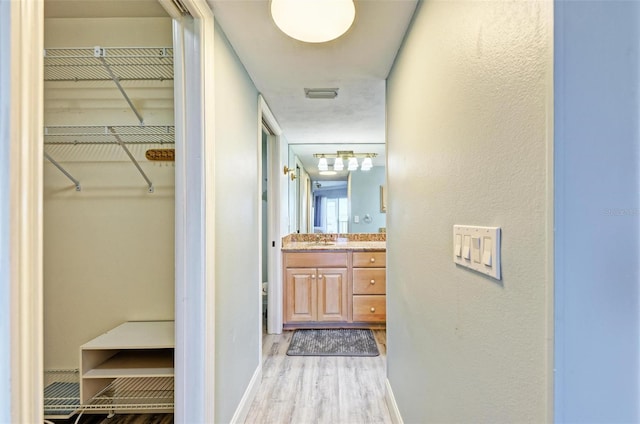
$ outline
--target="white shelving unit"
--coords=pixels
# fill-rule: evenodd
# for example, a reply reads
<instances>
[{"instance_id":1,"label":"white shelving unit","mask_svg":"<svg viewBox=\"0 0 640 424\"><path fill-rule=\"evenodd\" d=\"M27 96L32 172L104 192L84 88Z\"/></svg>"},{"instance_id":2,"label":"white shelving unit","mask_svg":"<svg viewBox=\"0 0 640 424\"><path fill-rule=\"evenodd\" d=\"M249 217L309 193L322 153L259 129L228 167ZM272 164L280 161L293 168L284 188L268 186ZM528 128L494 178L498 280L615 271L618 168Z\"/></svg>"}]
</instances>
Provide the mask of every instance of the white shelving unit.
<instances>
[{"instance_id":1,"label":"white shelving unit","mask_svg":"<svg viewBox=\"0 0 640 424\"><path fill-rule=\"evenodd\" d=\"M80 409L87 410L136 410L140 409L173 410L174 344L174 321L136 321L126 322L86 343L80 347Z\"/></svg>"},{"instance_id":2,"label":"white shelving unit","mask_svg":"<svg viewBox=\"0 0 640 424\"><path fill-rule=\"evenodd\" d=\"M50 83L91 83L103 81L112 81L123 97L139 122L140 126L122 125L75 126L45 126L44 131L44 145L60 145L64 144L81 145L116 144L122 148L147 183L149 194L154 192L153 184L128 148L127 144L155 144L160 146L173 145L175 141L174 126L146 126L142 114L127 93L121 82L169 81L173 79L173 47L105 47L98 46L91 48L53 48L44 50L44 81ZM45 157L69 179L73 182L77 191L81 191L81 182L59 163L52 155L45 151Z\"/></svg>"}]
</instances>

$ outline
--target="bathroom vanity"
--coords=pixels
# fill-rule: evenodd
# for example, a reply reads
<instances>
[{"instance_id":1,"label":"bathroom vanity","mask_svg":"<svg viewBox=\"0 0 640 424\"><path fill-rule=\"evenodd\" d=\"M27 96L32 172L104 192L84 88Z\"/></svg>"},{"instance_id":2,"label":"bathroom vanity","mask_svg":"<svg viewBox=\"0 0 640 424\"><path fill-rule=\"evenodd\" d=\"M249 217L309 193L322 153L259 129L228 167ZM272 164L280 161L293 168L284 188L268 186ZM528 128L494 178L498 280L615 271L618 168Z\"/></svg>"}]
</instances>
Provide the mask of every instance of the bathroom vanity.
<instances>
[{"instance_id":1,"label":"bathroom vanity","mask_svg":"<svg viewBox=\"0 0 640 424\"><path fill-rule=\"evenodd\" d=\"M374 234L374 240L361 240L339 239L331 235L325 235L326 239L318 240L310 235L294 235L293 240L285 238L283 242L284 329L304 328L373 327L378 328L386 325L386 245L383 235Z\"/></svg>"}]
</instances>

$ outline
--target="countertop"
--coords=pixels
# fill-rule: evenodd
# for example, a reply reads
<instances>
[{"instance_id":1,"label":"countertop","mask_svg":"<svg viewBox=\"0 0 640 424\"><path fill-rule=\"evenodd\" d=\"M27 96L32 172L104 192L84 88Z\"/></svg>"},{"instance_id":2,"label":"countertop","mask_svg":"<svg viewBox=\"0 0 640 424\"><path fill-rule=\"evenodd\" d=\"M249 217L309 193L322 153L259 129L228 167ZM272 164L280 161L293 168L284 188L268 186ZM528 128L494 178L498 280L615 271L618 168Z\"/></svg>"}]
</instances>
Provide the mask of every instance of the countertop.
<instances>
[{"instance_id":1,"label":"countertop","mask_svg":"<svg viewBox=\"0 0 640 424\"><path fill-rule=\"evenodd\" d=\"M300 242L287 242L283 243L282 251L329 251L342 250L365 251L373 251L386 250L386 241L332 241L327 244L320 242L319 243L306 241L302 241Z\"/></svg>"}]
</instances>

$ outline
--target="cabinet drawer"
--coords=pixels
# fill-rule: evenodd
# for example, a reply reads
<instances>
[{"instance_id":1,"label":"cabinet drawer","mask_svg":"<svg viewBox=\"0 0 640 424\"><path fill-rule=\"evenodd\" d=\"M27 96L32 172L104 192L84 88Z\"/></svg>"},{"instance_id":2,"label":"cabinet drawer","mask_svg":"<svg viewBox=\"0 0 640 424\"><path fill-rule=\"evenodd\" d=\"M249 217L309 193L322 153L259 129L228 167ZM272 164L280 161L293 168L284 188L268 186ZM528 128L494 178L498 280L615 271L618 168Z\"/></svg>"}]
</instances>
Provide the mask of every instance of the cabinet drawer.
<instances>
[{"instance_id":1,"label":"cabinet drawer","mask_svg":"<svg viewBox=\"0 0 640 424\"><path fill-rule=\"evenodd\" d=\"M355 268L353 271L353 294L372 294L377 295L386 293L386 268Z\"/></svg>"},{"instance_id":2,"label":"cabinet drawer","mask_svg":"<svg viewBox=\"0 0 640 424\"><path fill-rule=\"evenodd\" d=\"M285 268L294 267L298 268L305 267L347 267L347 252L323 252L321 253L284 253L284 264Z\"/></svg>"},{"instance_id":3,"label":"cabinet drawer","mask_svg":"<svg viewBox=\"0 0 640 424\"><path fill-rule=\"evenodd\" d=\"M382 251L375 252L353 252L353 267L375 267L380 268L386 266L386 252Z\"/></svg>"},{"instance_id":4,"label":"cabinet drawer","mask_svg":"<svg viewBox=\"0 0 640 424\"><path fill-rule=\"evenodd\" d=\"M386 296L382 295L353 295L353 322L386 322Z\"/></svg>"}]
</instances>

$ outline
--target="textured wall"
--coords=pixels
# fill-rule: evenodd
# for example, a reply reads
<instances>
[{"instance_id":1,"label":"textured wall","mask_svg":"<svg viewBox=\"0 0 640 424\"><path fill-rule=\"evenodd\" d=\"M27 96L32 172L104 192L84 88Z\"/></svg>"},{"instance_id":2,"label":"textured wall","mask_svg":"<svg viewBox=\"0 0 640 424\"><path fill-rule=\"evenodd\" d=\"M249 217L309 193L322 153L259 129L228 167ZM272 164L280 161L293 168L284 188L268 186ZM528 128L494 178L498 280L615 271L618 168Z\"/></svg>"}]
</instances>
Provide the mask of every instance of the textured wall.
<instances>
[{"instance_id":1,"label":"textured wall","mask_svg":"<svg viewBox=\"0 0 640 424\"><path fill-rule=\"evenodd\" d=\"M548 392L550 375L548 333L550 302L547 251L551 242L547 225L551 206L548 196L549 113L551 109L552 11L551 2L509 2L442 1L421 3L388 81L387 102L388 124L388 377L404 422L481 423L545 422L549 417ZM456 224L502 226L502 281L497 281L453 265L452 225Z\"/></svg>"},{"instance_id":2,"label":"textured wall","mask_svg":"<svg viewBox=\"0 0 640 424\"><path fill-rule=\"evenodd\" d=\"M555 417L557 422L622 423L640 422L640 390L639 241L640 194L639 137L639 75L640 6L638 2L616 1L591 1L587 2L555 2L555 87L556 265L555 288L556 310Z\"/></svg>"},{"instance_id":3,"label":"textured wall","mask_svg":"<svg viewBox=\"0 0 640 424\"><path fill-rule=\"evenodd\" d=\"M251 80L217 24L215 39L215 122L215 153L216 245L215 262L216 284L216 393L215 406L216 422L225 423L230 421L259 363L260 323L260 306L261 279L259 265L259 252L260 234L259 227L260 195L258 168L258 94Z\"/></svg>"}]
</instances>

